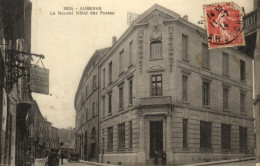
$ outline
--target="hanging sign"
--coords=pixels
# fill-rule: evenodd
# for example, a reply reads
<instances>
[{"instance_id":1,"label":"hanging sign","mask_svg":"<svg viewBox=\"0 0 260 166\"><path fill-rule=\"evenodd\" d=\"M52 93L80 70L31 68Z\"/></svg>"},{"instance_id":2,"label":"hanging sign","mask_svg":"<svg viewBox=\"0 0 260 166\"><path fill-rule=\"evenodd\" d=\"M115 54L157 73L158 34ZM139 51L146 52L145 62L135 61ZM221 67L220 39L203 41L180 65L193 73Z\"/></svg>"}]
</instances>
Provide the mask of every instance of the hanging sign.
<instances>
[{"instance_id":1,"label":"hanging sign","mask_svg":"<svg viewBox=\"0 0 260 166\"><path fill-rule=\"evenodd\" d=\"M30 88L31 92L39 93L44 94L49 94L49 69L47 69L35 66L32 66L30 69Z\"/></svg>"}]
</instances>

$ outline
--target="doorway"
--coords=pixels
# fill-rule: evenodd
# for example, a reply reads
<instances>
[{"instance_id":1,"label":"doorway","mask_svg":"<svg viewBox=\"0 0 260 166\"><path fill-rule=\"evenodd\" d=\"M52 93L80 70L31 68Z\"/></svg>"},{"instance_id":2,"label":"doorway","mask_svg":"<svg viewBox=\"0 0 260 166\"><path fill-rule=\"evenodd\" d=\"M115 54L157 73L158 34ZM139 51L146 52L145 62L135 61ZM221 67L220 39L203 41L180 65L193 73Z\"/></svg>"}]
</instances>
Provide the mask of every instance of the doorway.
<instances>
[{"instance_id":1,"label":"doorway","mask_svg":"<svg viewBox=\"0 0 260 166\"><path fill-rule=\"evenodd\" d=\"M156 150L158 153L160 158L163 151L163 121L151 121L150 124L150 158L154 158L155 152Z\"/></svg>"}]
</instances>

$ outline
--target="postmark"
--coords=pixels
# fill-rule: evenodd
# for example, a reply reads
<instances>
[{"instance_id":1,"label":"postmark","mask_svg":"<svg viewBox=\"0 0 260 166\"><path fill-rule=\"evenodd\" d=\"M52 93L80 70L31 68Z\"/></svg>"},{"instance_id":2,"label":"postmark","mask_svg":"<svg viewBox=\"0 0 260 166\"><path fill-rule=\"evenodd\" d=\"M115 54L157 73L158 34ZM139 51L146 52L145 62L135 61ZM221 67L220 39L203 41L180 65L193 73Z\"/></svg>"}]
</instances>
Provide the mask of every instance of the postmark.
<instances>
[{"instance_id":1,"label":"postmark","mask_svg":"<svg viewBox=\"0 0 260 166\"><path fill-rule=\"evenodd\" d=\"M241 46L245 45L243 29L243 18L242 20L243 15L242 8L241 8L233 2L225 2L223 3L217 3L208 5L204 5L204 10L205 24L207 32L208 45L210 49L225 47Z\"/></svg>"}]
</instances>

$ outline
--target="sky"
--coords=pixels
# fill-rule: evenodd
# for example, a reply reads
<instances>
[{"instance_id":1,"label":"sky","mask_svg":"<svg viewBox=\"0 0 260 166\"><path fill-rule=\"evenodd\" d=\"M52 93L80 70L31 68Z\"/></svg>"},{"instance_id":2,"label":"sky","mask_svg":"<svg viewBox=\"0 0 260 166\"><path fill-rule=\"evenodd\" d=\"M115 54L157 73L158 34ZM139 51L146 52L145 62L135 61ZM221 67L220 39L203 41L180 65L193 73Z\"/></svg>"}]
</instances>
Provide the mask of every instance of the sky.
<instances>
[{"instance_id":1,"label":"sky","mask_svg":"<svg viewBox=\"0 0 260 166\"><path fill-rule=\"evenodd\" d=\"M224 2L217 0L143 0L31 0L32 4L32 45L31 52L44 55L45 59L43 61L45 68L48 68L50 72L50 94L48 95L33 93L33 97L37 102L42 113L55 127L62 128L75 127L75 117L76 113L74 107L74 99L82 73L88 61L96 49L108 47L112 45L112 36L120 37L128 27L127 22L127 11L141 14L155 4L165 7L179 14L183 17L185 15L189 16L189 21L204 28L204 26L197 24L203 14L203 5L218 2ZM76 9L81 7L101 7L102 11L107 11L114 12L114 15L75 15ZM253 0L234 0L235 3L244 8L246 13L253 11ZM69 10L62 10L66 7L73 7L74 11L74 15L57 15L59 11L71 11ZM55 12L56 15L51 15Z\"/></svg>"}]
</instances>

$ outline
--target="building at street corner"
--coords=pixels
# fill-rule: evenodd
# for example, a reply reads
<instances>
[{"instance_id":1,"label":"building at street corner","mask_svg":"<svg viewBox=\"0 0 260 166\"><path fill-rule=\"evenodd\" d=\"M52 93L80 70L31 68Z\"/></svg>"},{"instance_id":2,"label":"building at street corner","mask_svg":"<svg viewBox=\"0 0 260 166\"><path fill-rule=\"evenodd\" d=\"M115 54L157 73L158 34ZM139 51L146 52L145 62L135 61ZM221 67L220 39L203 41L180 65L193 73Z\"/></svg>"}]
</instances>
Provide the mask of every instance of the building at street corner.
<instances>
[{"instance_id":1,"label":"building at street corner","mask_svg":"<svg viewBox=\"0 0 260 166\"><path fill-rule=\"evenodd\" d=\"M253 156L254 150L254 125L252 101L252 58L236 47L209 50L207 44L206 31L188 21L188 16L182 17L176 13L156 4L140 15L117 41L113 43L112 47L104 50L97 50L92 57L84 71L75 97L76 121L76 130L77 134L76 149L82 154L93 152L92 147L94 135L99 146L99 162L123 165L137 165L152 164L157 150L161 162L162 153L167 152L167 164L180 164L242 158ZM89 145L83 151L84 145Z\"/></svg>"}]
</instances>

